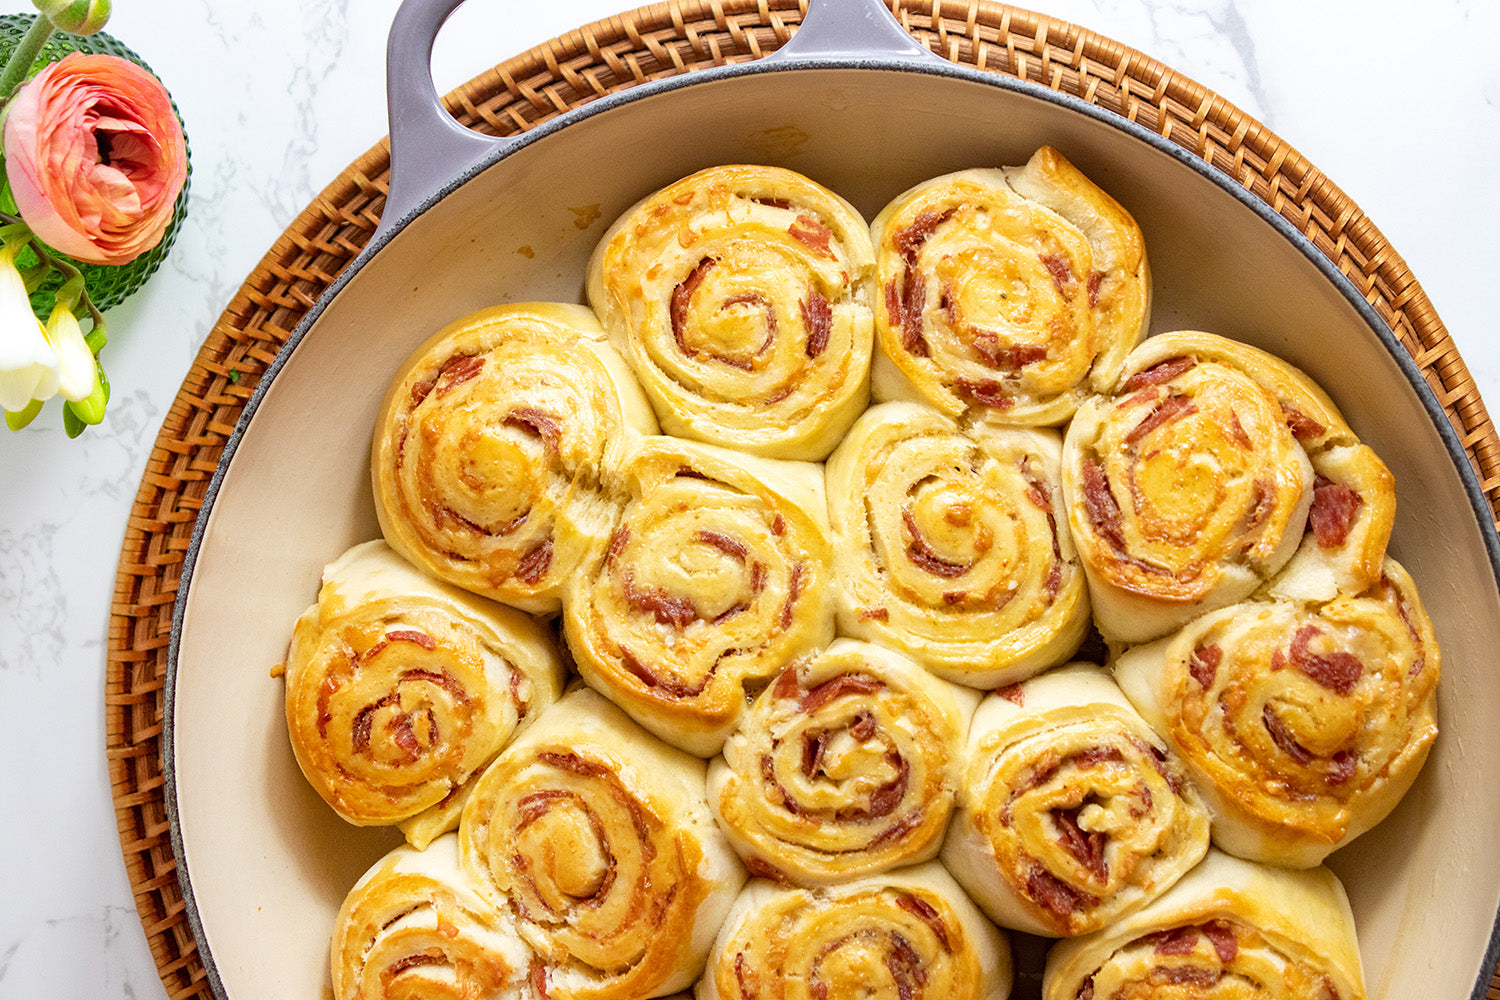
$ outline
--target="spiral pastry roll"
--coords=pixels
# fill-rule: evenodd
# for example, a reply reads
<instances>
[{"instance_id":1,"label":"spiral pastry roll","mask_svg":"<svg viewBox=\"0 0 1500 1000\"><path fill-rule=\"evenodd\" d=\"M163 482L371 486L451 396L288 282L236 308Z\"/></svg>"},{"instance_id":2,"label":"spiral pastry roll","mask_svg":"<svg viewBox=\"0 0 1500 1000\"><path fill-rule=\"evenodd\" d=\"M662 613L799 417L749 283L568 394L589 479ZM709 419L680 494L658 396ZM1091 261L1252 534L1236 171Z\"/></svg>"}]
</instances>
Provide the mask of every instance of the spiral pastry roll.
<instances>
[{"instance_id":1,"label":"spiral pastry roll","mask_svg":"<svg viewBox=\"0 0 1500 1000\"><path fill-rule=\"evenodd\" d=\"M463 1000L522 996L530 953L507 916L494 908L468 885L460 869L456 835L448 834L421 851L402 845L375 864L347 895L337 917L331 943L331 974L334 1000Z\"/></svg>"},{"instance_id":2,"label":"spiral pastry roll","mask_svg":"<svg viewBox=\"0 0 1500 1000\"><path fill-rule=\"evenodd\" d=\"M896 402L877 405L860 418L826 465L838 592L839 631L902 650L936 674L959 683L986 688L1015 682L1065 660L1077 649L1089 624L1088 594L1069 531L1059 483L1061 440L1052 430L971 426L966 432L952 419L920 403Z\"/></svg>"},{"instance_id":3,"label":"spiral pastry roll","mask_svg":"<svg viewBox=\"0 0 1500 1000\"><path fill-rule=\"evenodd\" d=\"M1021 167L970 169L938 177L911 188L882 210L872 225L877 270L876 345L873 388L876 399L921 399L952 417L968 411L1001 423L1032 425L1063 424L1088 393L1112 386L1126 355L1147 330L1150 306L1150 275L1140 228L1123 208L1050 147L1042 147Z\"/></svg>"},{"instance_id":4,"label":"spiral pastry roll","mask_svg":"<svg viewBox=\"0 0 1500 1000\"><path fill-rule=\"evenodd\" d=\"M661 437L648 439L628 465L625 509L595 578L578 578L569 590L564 615L565 634L582 677L663 740L706 758L717 753L747 707L746 685L770 679L798 656L832 640L831 555L822 473L820 466L756 458L712 446Z\"/></svg>"},{"instance_id":5,"label":"spiral pastry roll","mask_svg":"<svg viewBox=\"0 0 1500 1000\"><path fill-rule=\"evenodd\" d=\"M1064 453L1064 482L1071 523L1088 578L1097 625L1108 640L1131 644L1159 637L1196 616L1242 600L1277 574L1273 589L1286 596L1325 600L1339 593L1357 593L1376 580L1394 519L1394 482L1381 460L1355 437L1327 396L1300 371L1263 351L1207 333L1184 331L1154 336L1130 354L1114 398L1097 397L1082 407L1069 429Z\"/></svg>"},{"instance_id":6,"label":"spiral pastry roll","mask_svg":"<svg viewBox=\"0 0 1500 1000\"><path fill-rule=\"evenodd\" d=\"M706 763L657 741L589 688L577 688L554 705L484 772L464 809L459 832L463 868L472 882L497 906L516 914L519 931L537 953L530 975L537 996L571 1000L658 996L686 988L697 978L722 919L745 880L745 871L713 821L704 794Z\"/></svg>"},{"instance_id":7,"label":"spiral pastry roll","mask_svg":"<svg viewBox=\"0 0 1500 1000\"><path fill-rule=\"evenodd\" d=\"M1083 405L1069 428L1065 442L1063 484L1071 526L1088 579L1096 623L1106 639L1127 644L1155 638L1195 616L1245 598L1286 564L1301 543L1314 493L1315 473L1275 395L1234 362L1257 351L1213 337L1214 357L1202 359L1186 353L1129 375L1115 398L1095 397ZM1207 334L1175 336L1183 350L1211 340ZM1140 367L1133 354L1127 369Z\"/></svg>"},{"instance_id":8,"label":"spiral pastry roll","mask_svg":"<svg viewBox=\"0 0 1500 1000\"><path fill-rule=\"evenodd\" d=\"M1295 871L1260 865L1211 850L1203 862L1154 903L1097 932L1058 943L1047 954L1042 990L1042 1000L1161 1000L1192 997L1279 1000L1364 1000L1366 993L1352 913L1341 883L1326 867Z\"/></svg>"},{"instance_id":9,"label":"spiral pastry roll","mask_svg":"<svg viewBox=\"0 0 1500 1000\"><path fill-rule=\"evenodd\" d=\"M741 893L719 935L698 993L698 1000L827 1000L856 997L882 1000L1005 1000L1011 990L1013 971L1009 942L974 906L956 882L938 863L929 863L817 889L782 887L767 879L754 879Z\"/></svg>"},{"instance_id":10,"label":"spiral pastry roll","mask_svg":"<svg viewBox=\"0 0 1500 1000\"><path fill-rule=\"evenodd\" d=\"M534 303L484 309L445 328L413 354L394 381L374 433L372 463L374 495L382 532L394 549L431 575L533 613L551 613L559 609L562 582L592 569L618 513L608 496L618 462L636 435L657 431L649 406L625 363L608 344L596 317L581 305Z\"/></svg>"},{"instance_id":11,"label":"spiral pastry roll","mask_svg":"<svg viewBox=\"0 0 1500 1000\"><path fill-rule=\"evenodd\" d=\"M716 819L752 872L803 885L821 885L931 859L937 853L952 810L958 784L963 740L978 694L943 682L901 654L859 641L839 638L824 651L787 668L758 698L709 771L708 794Z\"/></svg>"},{"instance_id":12,"label":"spiral pastry roll","mask_svg":"<svg viewBox=\"0 0 1500 1000\"><path fill-rule=\"evenodd\" d=\"M1209 815L1186 773L1100 667L1072 663L988 696L977 710L969 734L968 759L957 810L941 857L991 919L1003 926L1051 937L1073 936L1102 928L1160 895L1202 858L1209 845Z\"/></svg>"},{"instance_id":13,"label":"spiral pastry roll","mask_svg":"<svg viewBox=\"0 0 1500 1000\"><path fill-rule=\"evenodd\" d=\"M1382 580L1363 593L1315 605L1257 599L1210 614L1165 639L1127 651L1116 660L1116 675L1126 695L1180 756L1205 795L1214 816L1214 842L1225 851L1254 860L1295 867L1310 867L1386 817L1414 781L1436 736L1436 694L1441 655L1430 622L1410 576L1389 558Z\"/></svg>"},{"instance_id":14,"label":"spiral pastry roll","mask_svg":"<svg viewBox=\"0 0 1500 1000\"><path fill-rule=\"evenodd\" d=\"M378 540L355 546L326 568L318 599L296 622L284 669L286 715L291 743L301 769L318 794L344 819L356 825L398 825L418 849L456 824L469 779L560 694L565 668L551 635L527 615L423 576Z\"/></svg>"},{"instance_id":15,"label":"spiral pastry roll","mask_svg":"<svg viewBox=\"0 0 1500 1000\"><path fill-rule=\"evenodd\" d=\"M770 458L822 460L866 405L872 341L871 285L874 261L866 222L848 202L799 173L768 166L734 165L704 169L652 195L623 215L603 237L588 266L588 297L649 394L665 433L734 447Z\"/></svg>"}]
</instances>

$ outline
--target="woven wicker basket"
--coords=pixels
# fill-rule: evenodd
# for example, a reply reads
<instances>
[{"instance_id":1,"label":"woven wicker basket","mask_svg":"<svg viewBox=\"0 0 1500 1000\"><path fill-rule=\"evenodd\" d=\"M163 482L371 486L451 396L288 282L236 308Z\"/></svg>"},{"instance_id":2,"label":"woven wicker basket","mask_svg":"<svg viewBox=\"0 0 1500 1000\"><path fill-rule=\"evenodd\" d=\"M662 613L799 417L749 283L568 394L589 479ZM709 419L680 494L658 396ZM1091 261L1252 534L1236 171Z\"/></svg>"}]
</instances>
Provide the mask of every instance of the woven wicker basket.
<instances>
[{"instance_id":1,"label":"woven wicker basket","mask_svg":"<svg viewBox=\"0 0 1500 1000\"><path fill-rule=\"evenodd\" d=\"M106 680L107 752L121 846L143 928L169 998L210 996L206 973L187 920L167 819L160 747L167 654L178 582L203 496L226 442L263 373L307 311L367 243L381 216L389 174L388 145L383 141L354 162L298 216L249 275L208 336L164 421L131 511L119 562L111 613ZM1500 440L1457 348L1402 259L1352 201L1289 145L1214 93L1134 50L1070 24L994 3L902 0L892 6L905 26L929 48L953 61L1041 84L1114 112L1166 138L1232 177L1295 226L1350 279L1414 357L1474 464L1491 512L1500 516ZM446 98L454 117L482 133L514 135L594 99L651 80L762 56L784 44L801 20L806 0L677 0L583 27L485 72ZM1487 995L1500 1000L1500 975Z\"/></svg>"}]
</instances>

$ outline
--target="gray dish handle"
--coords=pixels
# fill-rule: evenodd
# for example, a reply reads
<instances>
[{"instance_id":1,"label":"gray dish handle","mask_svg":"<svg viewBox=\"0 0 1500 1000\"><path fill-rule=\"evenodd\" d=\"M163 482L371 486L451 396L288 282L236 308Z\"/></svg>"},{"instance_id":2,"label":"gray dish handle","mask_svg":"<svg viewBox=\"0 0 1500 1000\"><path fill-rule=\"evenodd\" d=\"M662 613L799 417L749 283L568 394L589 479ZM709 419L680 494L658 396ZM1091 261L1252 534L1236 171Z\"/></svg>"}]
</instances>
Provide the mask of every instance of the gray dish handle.
<instances>
[{"instance_id":1,"label":"gray dish handle","mask_svg":"<svg viewBox=\"0 0 1500 1000\"><path fill-rule=\"evenodd\" d=\"M403 0L395 15L387 44L387 93L391 168L389 190L382 216L372 242L407 219L458 178L513 140L483 135L459 123L444 109L430 72L433 44L442 25L464 0ZM792 63L825 59L854 60L940 61L901 27L881 0L810 0L804 22L785 45L766 58L766 62Z\"/></svg>"}]
</instances>

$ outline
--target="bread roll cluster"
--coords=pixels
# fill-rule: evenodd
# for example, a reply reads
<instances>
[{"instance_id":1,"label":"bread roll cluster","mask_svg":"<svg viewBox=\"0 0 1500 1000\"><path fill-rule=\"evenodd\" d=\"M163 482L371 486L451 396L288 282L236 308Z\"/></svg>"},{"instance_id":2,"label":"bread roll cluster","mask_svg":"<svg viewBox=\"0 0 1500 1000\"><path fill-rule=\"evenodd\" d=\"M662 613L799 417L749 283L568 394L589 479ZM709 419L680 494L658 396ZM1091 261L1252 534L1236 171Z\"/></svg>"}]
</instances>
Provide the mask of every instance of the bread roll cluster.
<instances>
[{"instance_id":1,"label":"bread roll cluster","mask_svg":"<svg viewBox=\"0 0 1500 1000\"><path fill-rule=\"evenodd\" d=\"M349 892L332 933L332 982L337 1000L425 997L633 998L878 997L1004 1000L1012 988L1015 935L1053 939L1040 975L1047 1000L1233 995L1348 1000L1365 995L1352 915L1325 856L1383 819L1412 784L1434 738L1439 647L1412 579L1386 552L1395 513L1392 477L1316 384L1279 358L1210 332L1147 333L1152 287L1142 234L1128 212L1053 149L1020 166L966 170L917 184L867 223L845 199L789 169L740 165L702 170L640 200L605 232L586 273L588 304L524 303L489 308L433 333L395 377L372 442L373 491L383 536L333 560L317 602L297 624L285 667L289 736L308 781L349 823L399 825L407 838Z\"/></svg>"}]
</instances>

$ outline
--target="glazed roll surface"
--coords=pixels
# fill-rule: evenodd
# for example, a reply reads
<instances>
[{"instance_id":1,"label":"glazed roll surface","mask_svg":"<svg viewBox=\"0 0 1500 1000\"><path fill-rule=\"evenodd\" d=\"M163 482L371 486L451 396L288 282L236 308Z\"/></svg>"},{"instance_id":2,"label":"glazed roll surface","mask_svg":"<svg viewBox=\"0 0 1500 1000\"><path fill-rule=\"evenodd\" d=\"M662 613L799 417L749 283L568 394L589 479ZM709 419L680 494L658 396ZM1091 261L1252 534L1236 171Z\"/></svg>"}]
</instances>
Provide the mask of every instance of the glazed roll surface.
<instances>
[{"instance_id":1,"label":"glazed roll surface","mask_svg":"<svg viewBox=\"0 0 1500 1000\"><path fill-rule=\"evenodd\" d=\"M418 849L455 825L469 779L561 694L564 666L551 634L526 615L423 576L378 539L352 548L326 568L318 599L296 622L285 665L285 708L291 744L305 776L321 797L344 819L357 825L398 825Z\"/></svg>"},{"instance_id":2,"label":"glazed roll surface","mask_svg":"<svg viewBox=\"0 0 1500 1000\"><path fill-rule=\"evenodd\" d=\"M1365 592L1315 605L1256 599L1196 620L1171 637L1126 651L1115 663L1116 674L1125 693L1183 759L1213 807L1215 843L1228 852L1267 863L1310 867L1388 815L1416 778L1436 737L1436 690L1441 668L1439 647L1413 581L1401 566L1388 558L1382 580Z\"/></svg>"},{"instance_id":3,"label":"glazed roll surface","mask_svg":"<svg viewBox=\"0 0 1500 1000\"><path fill-rule=\"evenodd\" d=\"M900 653L854 640L840 638L823 651L788 668L758 698L709 770L708 795L717 820L752 872L802 885L824 885L934 858L951 815L959 777L963 737L978 695L943 682Z\"/></svg>"},{"instance_id":4,"label":"glazed roll surface","mask_svg":"<svg viewBox=\"0 0 1500 1000\"><path fill-rule=\"evenodd\" d=\"M1128 213L1055 150L1044 146L1022 167L966 170L934 178L908 190L883 209L872 225L877 265L875 394L877 399L919 399L954 417L969 411L987 420L1024 425L1062 424L1086 396L1112 383L1128 350L1144 335L1150 316L1150 275L1140 230Z\"/></svg>"},{"instance_id":5,"label":"glazed roll surface","mask_svg":"<svg viewBox=\"0 0 1500 1000\"><path fill-rule=\"evenodd\" d=\"M1169 888L1202 858L1209 845L1209 815L1183 768L1128 703L1105 671L1091 665L1069 664L988 696L978 709L970 729L967 766L956 813L942 852L943 861L990 917L1000 925L1044 936L1063 937L1092 932L1143 906Z\"/></svg>"},{"instance_id":6,"label":"glazed roll surface","mask_svg":"<svg viewBox=\"0 0 1500 1000\"><path fill-rule=\"evenodd\" d=\"M878 405L864 414L826 464L838 591L838 621L842 633L900 649L946 680L984 688L1016 682L1067 659L1078 647L1089 624L1088 594L1069 530L1060 487L1061 438L1054 431L1042 429L967 427L923 404L897 402Z\"/></svg>"},{"instance_id":7,"label":"glazed roll surface","mask_svg":"<svg viewBox=\"0 0 1500 1000\"><path fill-rule=\"evenodd\" d=\"M1254 864L1216 851L1152 905L1092 934L1058 943L1046 956L1042 1000L1162 1000L1191 997L1260 998L1267 1000L1363 1000L1366 995L1353 919L1342 885L1326 867L1295 871Z\"/></svg>"},{"instance_id":8,"label":"glazed roll surface","mask_svg":"<svg viewBox=\"0 0 1500 1000\"><path fill-rule=\"evenodd\" d=\"M564 616L565 633L582 677L663 740L704 757L715 755L747 707L746 685L767 681L800 655L832 640L831 550L821 467L759 458L707 445L659 437L647 440L628 464L625 509L595 578L579 577L569 590Z\"/></svg>"},{"instance_id":9,"label":"glazed roll surface","mask_svg":"<svg viewBox=\"0 0 1500 1000\"><path fill-rule=\"evenodd\" d=\"M539 994L565 1000L597 1000L617 996L658 996L685 988L698 977L719 924L747 876L714 822L704 795L705 762L656 741L603 698L583 687L565 695L484 772L464 809L459 834L464 873L495 906L515 914L519 931L537 954L530 976Z\"/></svg>"},{"instance_id":10,"label":"glazed roll surface","mask_svg":"<svg viewBox=\"0 0 1500 1000\"><path fill-rule=\"evenodd\" d=\"M421 851L402 845L373 866L347 895L337 917L331 943L332 996L338 1000L462 1000L522 997L530 954L508 917L485 901L467 883L459 867L456 835L448 834Z\"/></svg>"},{"instance_id":11,"label":"glazed roll surface","mask_svg":"<svg viewBox=\"0 0 1500 1000\"><path fill-rule=\"evenodd\" d=\"M818 889L783 888L768 880L755 879L742 891L721 931L698 992L699 1000L822 1000L845 997L898 1000L1004 1000L1009 995L1013 974L1009 942L973 906L956 882L935 862Z\"/></svg>"},{"instance_id":12,"label":"glazed roll surface","mask_svg":"<svg viewBox=\"0 0 1500 1000\"><path fill-rule=\"evenodd\" d=\"M617 221L600 241L588 268L588 297L646 388L666 433L739 448L770 458L822 460L866 404L872 341L870 296L873 262L867 225L851 205L809 178L782 168L732 164L695 173L646 198Z\"/></svg>"},{"instance_id":13,"label":"glazed roll surface","mask_svg":"<svg viewBox=\"0 0 1500 1000\"><path fill-rule=\"evenodd\" d=\"M1153 336L1129 355L1113 397L1096 397L1080 408L1065 438L1063 478L1071 525L1088 578L1098 627L1108 640L1134 644L1158 637L1199 615L1242 600L1267 582L1282 596L1319 600L1361 591L1377 579L1394 518L1394 483L1387 469L1371 449L1359 442L1330 399L1304 373L1268 353L1209 333L1181 331Z\"/></svg>"},{"instance_id":14,"label":"glazed roll surface","mask_svg":"<svg viewBox=\"0 0 1500 1000\"><path fill-rule=\"evenodd\" d=\"M535 614L558 611L562 583L596 563L618 513L610 495L618 461L636 437L658 429L645 397L590 310L578 305L531 303L488 308L449 325L416 351L394 380L373 437L372 484L382 531L393 548L431 575Z\"/></svg>"}]
</instances>

